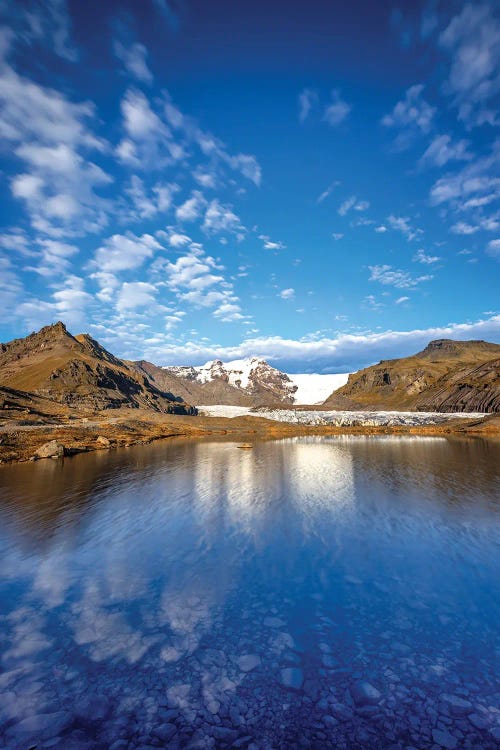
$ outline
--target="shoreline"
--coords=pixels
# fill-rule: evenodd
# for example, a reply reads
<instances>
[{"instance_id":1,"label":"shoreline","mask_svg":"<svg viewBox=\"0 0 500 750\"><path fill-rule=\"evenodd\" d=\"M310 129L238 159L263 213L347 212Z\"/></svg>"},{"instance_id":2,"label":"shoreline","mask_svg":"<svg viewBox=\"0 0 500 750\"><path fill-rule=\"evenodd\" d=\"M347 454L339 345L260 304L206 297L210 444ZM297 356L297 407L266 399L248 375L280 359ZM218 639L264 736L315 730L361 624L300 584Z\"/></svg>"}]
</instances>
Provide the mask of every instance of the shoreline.
<instances>
[{"instance_id":1,"label":"shoreline","mask_svg":"<svg viewBox=\"0 0 500 750\"><path fill-rule=\"evenodd\" d=\"M35 452L48 442L54 441L64 447L64 457L100 450L108 450L147 444L174 437L196 439L217 439L246 442L315 435L373 435L465 437L495 439L500 439L500 415L485 415L482 419L461 417L438 424L400 425L342 426L326 424L316 425L276 421L259 416L223 417L138 413L131 414L129 410L111 416L109 412L83 417L74 417L42 423L25 420L10 420L0 425L0 463L4 465L34 460Z\"/></svg>"}]
</instances>

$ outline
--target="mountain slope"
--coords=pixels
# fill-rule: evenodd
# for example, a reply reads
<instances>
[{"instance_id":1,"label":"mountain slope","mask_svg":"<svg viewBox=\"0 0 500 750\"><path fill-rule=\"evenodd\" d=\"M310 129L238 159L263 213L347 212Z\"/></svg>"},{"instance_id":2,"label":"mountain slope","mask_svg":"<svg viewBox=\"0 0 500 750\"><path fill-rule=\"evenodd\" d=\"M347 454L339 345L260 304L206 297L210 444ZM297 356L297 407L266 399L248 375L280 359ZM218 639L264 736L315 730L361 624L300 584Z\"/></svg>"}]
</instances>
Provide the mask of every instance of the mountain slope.
<instances>
[{"instance_id":1,"label":"mountain slope","mask_svg":"<svg viewBox=\"0 0 500 750\"><path fill-rule=\"evenodd\" d=\"M142 375L107 351L96 341L86 334L75 337L69 333L63 323L58 322L26 337L0 345L0 386L26 394L44 398L46 403L52 402L68 406L96 411L119 407L151 409L157 412L174 412L189 413L190 407L176 402Z\"/></svg>"},{"instance_id":2,"label":"mountain slope","mask_svg":"<svg viewBox=\"0 0 500 750\"><path fill-rule=\"evenodd\" d=\"M324 403L325 408L350 408L402 409L436 411L467 411L496 412L500 410L500 345L480 341L456 341L444 339L433 341L421 352L409 357L383 361L349 376L347 384L332 394Z\"/></svg>"}]
</instances>

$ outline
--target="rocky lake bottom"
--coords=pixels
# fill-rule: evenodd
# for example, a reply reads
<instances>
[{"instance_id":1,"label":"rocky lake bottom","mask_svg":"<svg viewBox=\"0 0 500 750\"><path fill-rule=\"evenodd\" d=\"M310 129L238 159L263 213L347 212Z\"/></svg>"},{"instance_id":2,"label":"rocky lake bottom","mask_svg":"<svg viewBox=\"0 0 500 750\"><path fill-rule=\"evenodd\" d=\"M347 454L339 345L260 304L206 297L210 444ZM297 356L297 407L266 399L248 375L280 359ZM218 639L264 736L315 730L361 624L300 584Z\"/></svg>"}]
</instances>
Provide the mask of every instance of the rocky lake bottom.
<instances>
[{"instance_id":1,"label":"rocky lake bottom","mask_svg":"<svg viewBox=\"0 0 500 750\"><path fill-rule=\"evenodd\" d=\"M50 748L57 750L146 750L152 748L249 748L253 750L304 748L419 750L492 750L500 746L499 626L500 620L500 521L499 442L453 438L344 436L296 438L255 444L243 451L235 443L174 440L147 446L2 467L0 481L0 746L15 750Z\"/></svg>"}]
</instances>

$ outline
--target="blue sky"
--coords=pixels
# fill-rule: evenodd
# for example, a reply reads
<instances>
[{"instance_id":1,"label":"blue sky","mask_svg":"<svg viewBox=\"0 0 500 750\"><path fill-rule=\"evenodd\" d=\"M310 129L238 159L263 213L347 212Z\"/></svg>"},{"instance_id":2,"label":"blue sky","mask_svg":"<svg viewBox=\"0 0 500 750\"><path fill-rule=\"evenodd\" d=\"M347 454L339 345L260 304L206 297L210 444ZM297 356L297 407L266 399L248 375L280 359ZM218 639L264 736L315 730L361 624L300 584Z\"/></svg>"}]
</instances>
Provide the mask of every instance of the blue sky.
<instances>
[{"instance_id":1,"label":"blue sky","mask_svg":"<svg viewBox=\"0 0 500 750\"><path fill-rule=\"evenodd\" d=\"M119 356L149 359L159 364L198 364L210 359L261 355L288 371L349 371L386 357L409 355L436 337L500 339L498 304L500 244L499 169L500 22L497 3L430 2L397 4L390 2L252 2L169 0L81 2L61 0L13 2L0 2L0 143L1 173L0 292L3 303L0 339L6 341L61 318L73 333L88 331Z\"/></svg>"}]
</instances>

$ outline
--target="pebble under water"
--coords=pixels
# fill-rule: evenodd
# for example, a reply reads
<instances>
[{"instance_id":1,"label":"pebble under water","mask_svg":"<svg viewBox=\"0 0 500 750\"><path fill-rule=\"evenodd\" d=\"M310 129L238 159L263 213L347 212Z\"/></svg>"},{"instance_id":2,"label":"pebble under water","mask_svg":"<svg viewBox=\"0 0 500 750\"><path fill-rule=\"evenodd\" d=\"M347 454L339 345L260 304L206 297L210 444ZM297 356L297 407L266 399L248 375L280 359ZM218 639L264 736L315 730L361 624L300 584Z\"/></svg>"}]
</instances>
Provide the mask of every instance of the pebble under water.
<instances>
[{"instance_id":1,"label":"pebble under water","mask_svg":"<svg viewBox=\"0 0 500 750\"><path fill-rule=\"evenodd\" d=\"M500 746L499 626L500 618L500 539L499 444L489 441L407 437L321 437L256 443L252 450L241 450L232 442L177 441L0 469L0 747L25 750L31 747L61 750L145 750L149 748L311 748L419 750L433 748L489 750Z\"/></svg>"}]
</instances>

